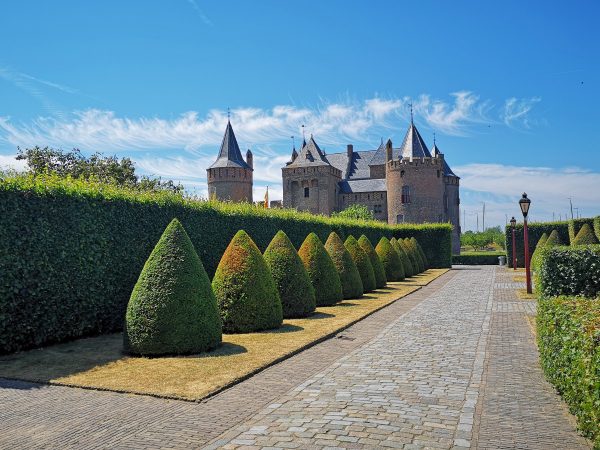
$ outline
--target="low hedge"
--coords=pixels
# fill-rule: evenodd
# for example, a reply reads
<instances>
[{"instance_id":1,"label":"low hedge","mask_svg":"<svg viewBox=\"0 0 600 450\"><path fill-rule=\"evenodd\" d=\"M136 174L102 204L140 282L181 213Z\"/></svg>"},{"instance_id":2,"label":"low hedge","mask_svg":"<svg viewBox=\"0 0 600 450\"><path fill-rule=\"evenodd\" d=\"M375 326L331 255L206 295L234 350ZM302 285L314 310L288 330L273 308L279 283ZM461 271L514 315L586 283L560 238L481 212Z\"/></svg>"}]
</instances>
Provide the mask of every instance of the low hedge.
<instances>
[{"instance_id":1,"label":"low hedge","mask_svg":"<svg viewBox=\"0 0 600 450\"><path fill-rule=\"evenodd\" d=\"M464 252L459 255L452 255L452 263L455 265L498 265L499 261L499 256L505 256L505 252Z\"/></svg>"},{"instance_id":2,"label":"low hedge","mask_svg":"<svg viewBox=\"0 0 600 450\"><path fill-rule=\"evenodd\" d=\"M545 232L548 236L555 229L559 235L562 242L566 244L570 242L569 238L568 221L556 222L548 222L538 223L534 222L528 223L528 231L530 255L532 255L539 240ZM524 252L523 248L524 246L523 223L516 224L515 232L517 267L525 267ZM506 247L506 251L508 266L512 268L512 230L509 224L505 229Z\"/></svg>"},{"instance_id":3,"label":"low hedge","mask_svg":"<svg viewBox=\"0 0 600 450\"><path fill-rule=\"evenodd\" d=\"M168 192L143 192L116 186L55 176L4 175L0 173L0 354L83 336L121 330L127 301L143 265L166 227L175 216L180 219L203 263L209 277L213 276L219 261L230 241L238 230L245 229L263 252L277 231L283 230L297 249L310 231L314 231L323 241L333 230L341 237L366 235L372 242L378 242L382 236L414 236L421 242L432 267L450 267L451 226L447 224L391 225L375 221L362 221L323 217L291 210L258 208L248 204L204 202L182 197Z\"/></svg>"},{"instance_id":4,"label":"low hedge","mask_svg":"<svg viewBox=\"0 0 600 450\"><path fill-rule=\"evenodd\" d=\"M536 291L544 297L551 297L565 295L574 296L597 297L600 293L600 245L589 245L576 247L558 246L550 247L546 246L541 250L539 258L539 270L536 279Z\"/></svg>"},{"instance_id":5,"label":"low hedge","mask_svg":"<svg viewBox=\"0 0 600 450\"><path fill-rule=\"evenodd\" d=\"M542 366L546 376L562 396L572 412L577 418L579 428L585 436L593 440L595 448L600 449L600 298L593 299L565 297L540 298L538 302L537 315L537 338Z\"/></svg>"}]
</instances>

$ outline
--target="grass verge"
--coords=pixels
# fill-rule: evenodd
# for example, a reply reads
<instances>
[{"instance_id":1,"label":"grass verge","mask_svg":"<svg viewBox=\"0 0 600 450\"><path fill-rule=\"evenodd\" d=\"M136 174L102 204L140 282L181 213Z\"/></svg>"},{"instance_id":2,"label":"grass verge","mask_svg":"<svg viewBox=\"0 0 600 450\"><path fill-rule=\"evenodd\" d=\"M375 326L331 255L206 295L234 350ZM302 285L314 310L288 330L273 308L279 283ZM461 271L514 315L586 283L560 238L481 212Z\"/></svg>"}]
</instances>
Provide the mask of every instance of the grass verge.
<instances>
[{"instance_id":1,"label":"grass verge","mask_svg":"<svg viewBox=\"0 0 600 450\"><path fill-rule=\"evenodd\" d=\"M150 358L130 357L122 354L122 333L89 338L6 356L0 357L0 377L69 386L198 401L224 389L335 334L378 310L415 291L445 273L449 269L432 269L403 282L391 283L385 288L369 294L358 300L347 300L334 306L317 308L317 312L310 318L286 320L281 328L266 332L229 335L223 335L223 345L214 351L191 356Z\"/></svg>"}]
</instances>

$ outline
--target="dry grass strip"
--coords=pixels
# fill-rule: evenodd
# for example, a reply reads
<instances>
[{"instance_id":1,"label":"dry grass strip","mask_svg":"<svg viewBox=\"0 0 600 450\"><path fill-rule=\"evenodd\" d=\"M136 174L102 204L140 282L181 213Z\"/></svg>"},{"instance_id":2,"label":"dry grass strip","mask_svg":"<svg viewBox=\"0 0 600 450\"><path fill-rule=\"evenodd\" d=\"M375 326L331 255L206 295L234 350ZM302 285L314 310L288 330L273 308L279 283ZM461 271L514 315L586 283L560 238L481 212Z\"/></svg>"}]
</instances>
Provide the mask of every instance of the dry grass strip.
<instances>
[{"instance_id":1,"label":"dry grass strip","mask_svg":"<svg viewBox=\"0 0 600 450\"><path fill-rule=\"evenodd\" d=\"M267 367L319 342L429 283L446 272L448 269L431 269L424 273L404 282L389 283L387 287L356 300L347 300L332 307L320 307L313 316L303 319L285 320L282 328L266 332L230 335L223 335L223 345L214 351L191 356L150 358L130 357L122 354L122 333L89 338L6 356L0 358L0 377L53 384L199 401Z\"/></svg>"}]
</instances>

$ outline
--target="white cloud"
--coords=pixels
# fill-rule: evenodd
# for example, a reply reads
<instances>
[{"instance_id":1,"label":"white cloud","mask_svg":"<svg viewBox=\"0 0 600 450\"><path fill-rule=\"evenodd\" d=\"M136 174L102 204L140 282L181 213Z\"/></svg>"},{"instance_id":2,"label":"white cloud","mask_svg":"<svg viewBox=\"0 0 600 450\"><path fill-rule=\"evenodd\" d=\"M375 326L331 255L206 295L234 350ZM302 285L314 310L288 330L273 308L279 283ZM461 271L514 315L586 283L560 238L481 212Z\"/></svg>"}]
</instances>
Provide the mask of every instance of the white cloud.
<instances>
[{"instance_id":1,"label":"white cloud","mask_svg":"<svg viewBox=\"0 0 600 450\"><path fill-rule=\"evenodd\" d=\"M6 170L7 169L19 170L20 171L25 169L26 165L25 161L20 160L16 160L16 155L4 155L0 154L0 169Z\"/></svg>"},{"instance_id":2,"label":"white cloud","mask_svg":"<svg viewBox=\"0 0 600 450\"><path fill-rule=\"evenodd\" d=\"M188 2L195 11L200 18L206 25L213 26L213 23L199 6L195 0L187 0Z\"/></svg>"},{"instance_id":3,"label":"white cloud","mask_svg":"<svg viewBox=\"0 0 600 450\"><path fill-rule=\"evenodd\" d=\"M75 112L68 117L40 117L29 123L16 123L5 117L0 117L0 141L13 146L47 145L64 148L77 147L85 151L101 151L105 152L147 150L185 150L198 153L204 147L213 147L220 143L227 118L223 111L211 110L203 118L196 112L186 112L175 118L143 117L134 118L120 117L112 111L90 109ZM374 145L380 138L395 133L403 133L408 119L408 98L398 99L383 99L376 97L361 102L348 100L333 103L325 101L313 108L278 105L270 109L243 107L232 110L232 120L238 140L244 146L271 145L289 141L289 136L301 136L301 125L306 125L306 133L313 133L321 145L339 145L351 142L357 144ZM491 108L490 102L481 100L471 92L464 91L452 94L453 100L449 102L422 95L413 103L417 122L420 118L430 127L442 133L457 135L467 134L476 125L488 122L487 113ZM525 121L532 108L519 110L518 106L510 107L518 111L519 120ZM512 123L517 119L511 119L506 123ZM519 104L526 104L523 99Z\"/></svg>"},{"instance_id":4,"label":"white cloud","mask_svg":"<svg viewBox=\"0 0 600 450\"><path fill-rule=\"evenodd\" d=\"M553 216L557 220L570 214L569 196L571 197L575 208L579 208L579 214L583 217L592 217L600 214L600 191L591 187L600 185L600 173L575 167L567 167L559 169L553 169L545 167L521 167L497 164L470 164L452 168L461 178L461 207L473 216L479 210L481 221L482 202L486 201L486 222L491 225L504 224L506 216L522 217L517 203L522 193L526 191L532 202L530 213L531 220L538 221L552 220ZM467 227L475 229L475 217L470 220L467 217Z\"/></svg>"},{"instance_id":5,"label":"white cloud","mask_svg":"<svg viewBox=\"0 0 600 450\"><path fill-rule=\"evenodd\" d=\"M527 99L518 99L514 97L506 99L501 115L501 118L507 126L512 127L519 125L525 128L530 128L536 122L530 117L530 113L534 106L542 100L538 97L534 97Z\"/></svg>"}]
</instances>

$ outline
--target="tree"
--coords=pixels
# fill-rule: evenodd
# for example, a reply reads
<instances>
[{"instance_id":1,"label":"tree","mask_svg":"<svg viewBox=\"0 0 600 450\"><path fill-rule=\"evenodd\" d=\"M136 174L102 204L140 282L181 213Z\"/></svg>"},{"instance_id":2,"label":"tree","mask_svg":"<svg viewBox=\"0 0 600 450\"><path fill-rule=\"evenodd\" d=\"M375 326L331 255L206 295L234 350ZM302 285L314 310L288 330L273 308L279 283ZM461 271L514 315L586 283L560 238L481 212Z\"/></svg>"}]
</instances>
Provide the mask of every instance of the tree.
<instances>
[{"instance_id":1,"label":"tree","mask_svg":"<svg viewBox=\"0 0 600 450\"><path fill-rule=\"evenodd\" d=\"M159 178L152 178L145 175L141 176L136 176L134 162L129 158L119 158L115 156L105 156L98 152L86 158L78 148L68 151L46 147L35 146L24 150L19 147L16 159L25 161L31 174L35 176L51 173L66 177L70 176L74 178L94 179L104 183L108 183L135 188L144 191L151 191L166 190L178 193L183 193L183 186L175 183L171 180L163 181Z\"/></svg>"},{"instance_id":2,"label":"tree","mask_svg":"<svg viewBox=\"0 0 600 450\"><path fill-rule=\"evenodd\" d=\"M177 218L172 220L165 230L145 264L134 288L127 306L125 321L124 346L126 352L142 355L185 354L202 352L218 346L221 341L221 320L209 279L188 235Z\"/></svg>"},{"instance_id":3,"label":"tree","mask_svg":"<svg viewBox=\"0 0 600 450\"><path fill-rule=\"evenodd\" d=\"M365 205L358 204L354 204L339 212L332 213L332 217L338 217L350 219L369 220L375 220L373 212L368 209Z\"/></svg>"}]
</instances>

